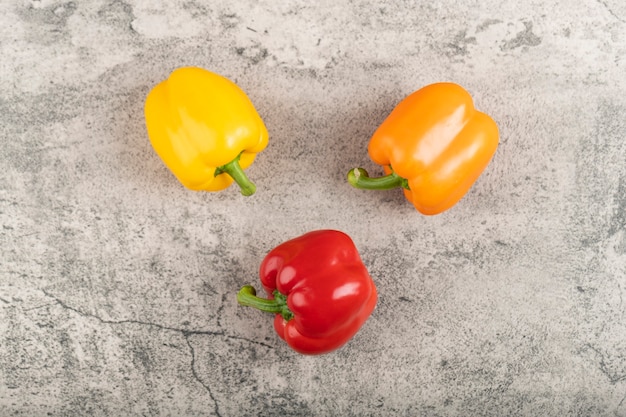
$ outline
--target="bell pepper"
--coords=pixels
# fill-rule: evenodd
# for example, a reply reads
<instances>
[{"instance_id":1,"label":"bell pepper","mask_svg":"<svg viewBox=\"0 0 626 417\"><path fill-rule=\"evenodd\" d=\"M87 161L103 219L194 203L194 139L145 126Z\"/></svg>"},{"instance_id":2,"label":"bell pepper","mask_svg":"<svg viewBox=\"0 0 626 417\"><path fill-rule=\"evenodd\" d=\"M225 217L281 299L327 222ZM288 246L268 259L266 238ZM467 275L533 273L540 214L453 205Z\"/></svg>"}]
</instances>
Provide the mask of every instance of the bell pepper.
<instances>
[{"instance_id":1,"label":"bell pepper","mask_svg":"<svg viewBox=\"0 0 626 417\"><path fill-rule=\"evenodd\" d=\"M339 348L354 336L374 310L377 299L377 290L350 237L341 232L333 230L320 230L311 232L285 242L270 251L260 265L260 279L269 299L257 297L254 287L247 285L238 292L237 299L241 305L254 307L265 312L275 313L274 330L295 351L305 354L322 354Z\"/></svg>"},{"instance_id":2,"label":"bell pepper","mask_svg":"<svg viewBox=\"0 0 626 417\"><path fill-rule=\"evenodd\" d=\"M402 187L407 200L411 202L419 212L428 215L441 213L456 204L468 191L486 167L494 154L498 145L498 126L487 114L475 110L470 94L460 86L452 83L435 83L427 86L411 94L400 102L373 134L368 146L368 152L372 161L383 166L386 176L371 179L365 169L355 168L348 173L348 182L356 188L383 190Z\"/></svg>"},{"instance_id":3,"label":"bell pepper","mask_svg":"<svg viewBox=\"0 0 626 417\"><path fill-rule=\"evenodd\" d=\"M252 195L256 189L243 170L252 164L257 153L264 149L268 142L268 131L249 98L236 84L224 77L201 68L193 67L183 67L172 72L168 79L155 86L148 94L145 104L145 118L149 138L154 149L166 165L183 185L192 190L217 191L227 188L234 180L241 187L242 195Z\"/></svg>"}]
</instances>

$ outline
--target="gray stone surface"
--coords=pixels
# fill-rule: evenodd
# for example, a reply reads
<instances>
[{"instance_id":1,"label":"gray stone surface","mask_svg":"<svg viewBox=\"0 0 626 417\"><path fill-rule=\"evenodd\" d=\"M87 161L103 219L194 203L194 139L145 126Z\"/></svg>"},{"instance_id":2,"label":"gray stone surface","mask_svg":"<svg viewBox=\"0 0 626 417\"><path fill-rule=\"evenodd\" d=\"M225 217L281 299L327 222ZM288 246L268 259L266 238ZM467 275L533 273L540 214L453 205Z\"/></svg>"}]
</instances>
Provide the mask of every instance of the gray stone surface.
<instances>
[{"instance_id":1,"label":"gray stone surface","mask_svg":"<svg viewBox=\"0 0 626 417\"><path fill-rule=\"evenodd\" d=\"M2 0L0 8L0 416L155 415L285 416L376 415L423 416L626 416L626 145L626 4L623 0L518 2L509 0L431 2L241 1ZM353 190L343 178L357 164L378 172L365 151L370 135L403 96L436 80L458 82L471 92L478 108L492 115L501 129L500 147L488 169L458 206L439 216L423 217L396 191L375 193ZM246 283L258 284L257 267L272 246L309 230L333 227L351 234L380 291L376 312L352 341L334 353L316 357L295 354L273 333L271 316L236 305L235 292ZM196 64L234 79L251 97L270 130L270 144L248 171L258 186L258 193L246 200L234 187L218 194L190 192L179 185L151 149L144 127L143 103L148 90L176 67Z\"/></svg>"}]
</instances>

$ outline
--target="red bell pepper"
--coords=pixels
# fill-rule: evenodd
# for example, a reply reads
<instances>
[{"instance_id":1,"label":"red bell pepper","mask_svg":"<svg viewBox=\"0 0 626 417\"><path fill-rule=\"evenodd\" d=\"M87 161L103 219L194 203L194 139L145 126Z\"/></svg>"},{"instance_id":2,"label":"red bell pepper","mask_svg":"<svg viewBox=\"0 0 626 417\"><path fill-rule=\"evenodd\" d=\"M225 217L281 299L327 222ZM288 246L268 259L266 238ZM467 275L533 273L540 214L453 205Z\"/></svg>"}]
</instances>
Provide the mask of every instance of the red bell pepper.
<instances>
[{"instance_id":1,"label":"red bell pepper","mask_svg":"<svg viewBox=\"0 0 626 417\"><path fill-rule=\"evenodd\" d=\"M339 348L354 336L373 311L377 300L377 291L375 285L363 263L351 238L342 232L331 230L321 230L311 232L283 243L269 252L260 266L260 279L269 299L258 298L253 286L245 286L238 292L237 299L240 304L276 314L274 322L275 332L296 351L305 354L322 354Z\"/></svg>"}]
</instances>

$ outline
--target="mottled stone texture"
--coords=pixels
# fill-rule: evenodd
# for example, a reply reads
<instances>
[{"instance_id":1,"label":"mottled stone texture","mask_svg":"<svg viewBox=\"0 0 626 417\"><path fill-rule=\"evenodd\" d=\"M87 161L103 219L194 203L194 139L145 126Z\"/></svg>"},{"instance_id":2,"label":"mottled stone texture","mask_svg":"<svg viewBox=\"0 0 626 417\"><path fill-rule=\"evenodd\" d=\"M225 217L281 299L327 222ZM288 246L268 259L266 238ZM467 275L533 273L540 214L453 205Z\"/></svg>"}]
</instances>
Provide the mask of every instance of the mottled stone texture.
<instances>
[{"instance_id":1,"label":"mottled stone texture","mask_svg":"<svg viewBox=\"0 0 626 417\"><path fill-rule=\"evenodd\" d=\"M624 0L411 2L329 1L2 0L0 12L0 416L183 416L626 416L626 17ZM354 191L343 178L357 164L378 173L365 150L371 133L403 96L436 80L461 83L473 94L477 107L493 116L501 128L501 144L490 166L460 204L440 216L423 217L397 192ZM352 341L337 352L316 358L292 352L273 332L270 316L236 305L235 293L244 283L258 284L257 268L265 253L283 240L319 228L335 228L351 234L380 290L376 312ZM243 198L234 187L218 194L188 192L173 177L150 148L143 121L143 101L150 88L178 66L199 65L234 79L253 99L271 134L271 143L248 172L259 188L254 197Z\"/></svg>"}]
</instances>

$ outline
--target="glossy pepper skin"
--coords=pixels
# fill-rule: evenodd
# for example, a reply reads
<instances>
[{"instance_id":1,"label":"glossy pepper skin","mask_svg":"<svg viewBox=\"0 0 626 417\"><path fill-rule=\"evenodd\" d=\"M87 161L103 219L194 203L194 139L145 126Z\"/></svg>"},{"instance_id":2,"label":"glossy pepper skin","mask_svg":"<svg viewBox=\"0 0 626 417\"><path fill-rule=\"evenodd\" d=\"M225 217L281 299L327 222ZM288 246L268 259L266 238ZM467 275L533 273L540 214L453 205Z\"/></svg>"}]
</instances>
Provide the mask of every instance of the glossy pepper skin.
<instances>
[{"instance_id":1,"label":"glossy pepper skin","mask_svg":"<svg viewBox=\"0 0 626 417\"><path fill-rule=\"evenodd\" d=\"M145 117L148 134L153 148L165 164L185 187L193 190L218 191L227 188L234 180L239 184L243 195L252 195L256 188L243 171L254 161L256 154L264 149L268 142L268 131L247 95L233 82L219 75L198 67L182 67L172 72L168 79L155 86L148 94L145 104Z\"/></svg>"},{"instance_id":2,"label":"glossy pepper skin","mask_svg":"<svg viewBox=\"0 0 626 417\"><path fill-rule=\"evenodd\" d=\"M468 191L489 163L497 148L499 137L497 124L486 114L475 110L470 94L459 85L451 83L437 83L425 87L413 93L401 101L374 133L368 146L368 151L372 160L383 167L387 176L371 179L363 168L357 168L348 172L348 181L357 188L372 189L386 189L403 187L405 196L421 213L428 215L441 213L456 204Z\"/></svg>"},{"instance_id":3,"label":"glossy pepper skin","mask_svg":"<svg viewBox=\"0 0 626 417\"><path fill-rule=\"evenodd\" d=\"M342 232L331 230L320 230L311 232L283 243L270 251L260 266L260 279L269 299L258 298L253 286L243 286L237 297L240 304L276 314L274 322L275 331L296 351L305 354L320 354L329 352L342 346L354 336L373 311L377 301L377 290L363 263L351 238Z\"/></svg>"}]
</instances>

